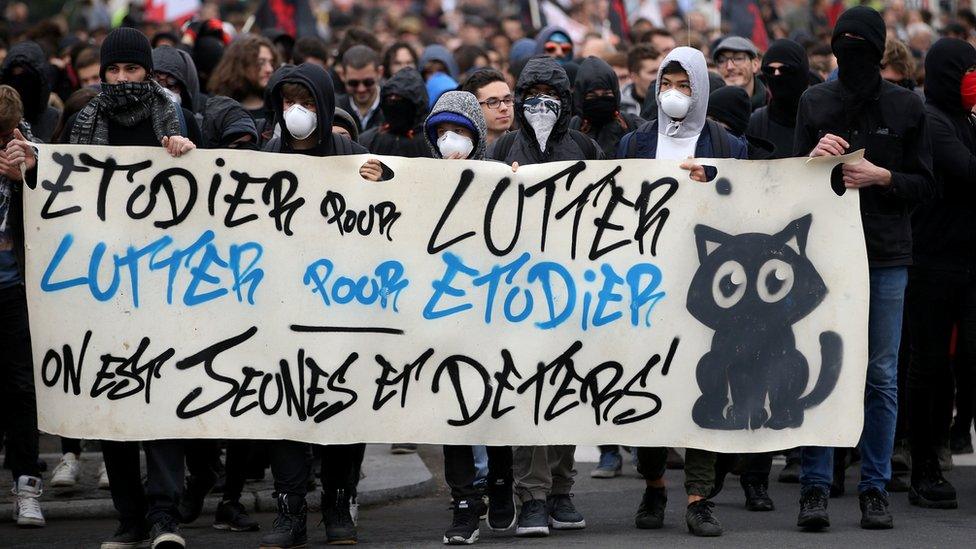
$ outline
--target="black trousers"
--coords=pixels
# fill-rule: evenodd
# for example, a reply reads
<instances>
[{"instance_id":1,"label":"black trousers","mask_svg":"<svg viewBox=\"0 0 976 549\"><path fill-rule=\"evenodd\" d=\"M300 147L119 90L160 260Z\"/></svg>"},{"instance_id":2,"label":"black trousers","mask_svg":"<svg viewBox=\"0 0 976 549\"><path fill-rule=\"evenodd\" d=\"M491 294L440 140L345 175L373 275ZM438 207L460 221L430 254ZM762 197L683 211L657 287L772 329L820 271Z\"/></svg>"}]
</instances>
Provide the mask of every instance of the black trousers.
<instances>
[{"instance_id":1,"label":"black trousers","mask_svg":"<svg viewBox=\"0 0 976 549\"><path fill-rule=\"evenodd\" d=\"M145 520L152 524L167 518L179 521L178 505L184 489L185 440L157 440L143 442L147 466L147 479L144 487L141 478L138 442L102 441L102 449L114 504L122 522Z\"/></svg>"},{"instance_id":2,"label":"black trousers","mask_svg":"<svg viewBox=\"0 0 976 549\"><path fill-rule=\"evenodd\" d=\"M119 515L120 521L124 523L140 523L146 520L148 505L145 491L142 481L140 467L140 446L138 442L123 442L106 440L101 442L102 451L110 486L111 494L115 508Z\"/></svg>"},{"instance_id":3,"label":"black trousers","mask_svg":"<svg viewBox=\"0 0 976 549\"><path fill-rule=\"evenodd\" d=\"M460 445L444 445L443 450L446 481L451 490L452 499L459 501L472 498L480 497L481 493L475 485L477 475L472 446ZM487 446L488 462L488 475L487 480L488 486L495 486L501 484L511 486L513 481L513 454L510 446Z\"/></svg>"},{"instance_id":4,"label":"black trousers","mask_svg":"<svg viewBox=\"0 0 976 549\"><path fill-rule=\"evenodd\" d=\"M957 360L972 361L976 351L976 272L939 270L915 267L910 272L906 298L912 344L908 381L909 434L912 450L913 464L930 463L937 459L936 448L948 439L951 420L953 378L949 354L953 327L958 324Z\"/></svg>"},{"instance_id":5,"label":"black trousers","mask_svg":"<svg viewBox=\"0 0 976 549\"><path fill-rule=\"evenodd\" d=\"M25 289L21 284L13 287L0 289L0 381L0 420L1 432L6 434L6 464L11 469L14 480L23 475L40 477L38 462L38 431L34 376Z\"/></svg>"},{"instance_id":6,"label":"black trousers","mask_svg":"<svg viewBox=\"0 0 976 549\"><path fill-rule=\"evenodd\" d=\"M307 493L308 480L311 473L311 446L306 443L281 440L270 443L272 473L274 477L274 488L277 493L303 496ZM360 470L366 444L352 444L350 445L326 445L321 448L322 462L320 474L324 491L343 489L353 493L358 483Z\"/></svg>"},{"instance_id":7,"label":"black trousers","mask_svg":"<svg viewBox=\"0 0 976 549\"><path fill-rule=\"evenodd\" d=\"M224 470L225 474L225 483L222 497L223 501L239 501L242 494L246 476L247 463L251 450L252 440L227 440L226 447L226 454ZM186 452L186 464L188 472L191 476L213 483L217 481L221 441L213 439L198 439L187 441Z\"/></svg>"},{"instance_id":8,"label":"black trousers","mask_svg":"<svg viewBox=\"0 0 976 549\"><path fill-rule=\"evenodd\" d=\"M684 469L685 477L685 489L687 494L703 497L708 497L714 488L716 475L715 471L717 454L709 451L690 448L686 449ZM637 449L638 455L638 471L647 480L656 480L662 478L666 472L667 447L641 447Z\"/></svg>"}]
</instances>

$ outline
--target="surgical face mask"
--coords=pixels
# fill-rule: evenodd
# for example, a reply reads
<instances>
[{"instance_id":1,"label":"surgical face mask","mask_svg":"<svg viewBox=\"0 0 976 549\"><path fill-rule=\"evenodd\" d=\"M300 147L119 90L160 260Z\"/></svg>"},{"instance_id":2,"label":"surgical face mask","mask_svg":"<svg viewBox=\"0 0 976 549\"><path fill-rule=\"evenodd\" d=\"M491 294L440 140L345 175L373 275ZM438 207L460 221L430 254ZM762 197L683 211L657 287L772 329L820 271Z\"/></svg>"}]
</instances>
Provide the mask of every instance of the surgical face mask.
<instances>
[{"instance_id":1,"label":"surgical face mask","mask_svg":"<svg viewBox=\"0 0 976 549\"><path fill-rule=\"evenodd\" d=\"M438 148L442 157L447 157L454 153L460 153L461 157L465 159L470 155L474 147L472 140L466 137L452 131L447 131L439 137L437 141Z\"/></svg>"},{"instance_id":2,"label":"surgical face mask","mask_svg":"<svg viewBox=\"0 0 976 549\"><path fill-rule=\"evenodd\" d=\"M691 97L686 95L677 89L671 89L664 92L659 95L658 102L663 112L672 119L677 120L685 118L689 112L692 102Z\"/></svg>"},{"instance_id":3,"label":"surgical face mask","mask_svg":"<svg viewBox=\"0 0 976 549\"><path fill-rule=\"evenodd\" d=\"M539 95L525 100L523 106L523 113L527 122L534 132L541 151L545 152L548 139L559 118L561 107L561 102L559 98L548 95Z\"/></svg>"},{"instance_id":4,"label":"surgical face mask","mask_svg":"<svg viewBox=\"0 0 976 549\"><path fill-rule=\"evenodd\" d=\"M285 111L283 116L285 125L292 137L298 140L302 140L308 138L315 130L317 126L317 115L300 105L295 104Z\"/></svg>"},{"instance_id":5,"label":"surgical face mask","mask_svg":"<svg viewBox=\"0 0 976 549\"><path fill-rule=\"evenodd\" d=\"M162 88L165 93L172 101L178 105L181 105L181 95L167 88L164 87Z\"/></svg>"}]
</instances>

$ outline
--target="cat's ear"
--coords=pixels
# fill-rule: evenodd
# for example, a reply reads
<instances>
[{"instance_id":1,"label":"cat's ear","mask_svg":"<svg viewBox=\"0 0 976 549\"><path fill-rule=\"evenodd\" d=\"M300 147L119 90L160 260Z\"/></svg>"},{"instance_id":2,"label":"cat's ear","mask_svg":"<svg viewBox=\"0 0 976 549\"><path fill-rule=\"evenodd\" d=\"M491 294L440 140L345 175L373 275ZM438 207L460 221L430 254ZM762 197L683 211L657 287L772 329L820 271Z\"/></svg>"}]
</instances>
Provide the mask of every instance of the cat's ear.
<instances>
[{"instance_id":1,"label":"cat's ear","mask_svg":"<svg viewBox=\"0 0 976 549\"><path fill-rule=\"evenodd\" d=\"M776 235L777 240L796 251L798 255L805 256L805 250L808 238L809 231L812 221L812 214L808 214L789 223L781 232Z\"/></svg>"},{"instance_id":2,"label":"cat's ear","mask_svg":"<svg viewBox=\"0 0 976 549\"><path fill-rule=\"evenodd\" d=\"M712 252L731 238L731 235L725 233L713 228L698 224L694 229L699 258L702 263Z\"/></svg>"}]
</instances>

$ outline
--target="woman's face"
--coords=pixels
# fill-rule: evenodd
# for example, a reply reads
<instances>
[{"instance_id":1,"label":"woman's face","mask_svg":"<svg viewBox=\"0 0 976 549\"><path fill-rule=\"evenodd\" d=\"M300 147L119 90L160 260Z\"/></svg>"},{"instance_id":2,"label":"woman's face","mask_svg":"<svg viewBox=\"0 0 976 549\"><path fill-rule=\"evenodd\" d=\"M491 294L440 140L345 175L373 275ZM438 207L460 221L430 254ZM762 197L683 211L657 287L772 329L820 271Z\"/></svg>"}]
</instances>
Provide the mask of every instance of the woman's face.
<instances>
[{"instance_id":1,"label":"woman's face","mask_svg":"<svg viewBox=\"0 0 976 549\"><path fill-rule=\"evenodd\" d=\"M406 67L411 67L416 68L416 64L408 49L406 48L399 48L394 54L390 63L390 75L387 75L388 77L394 75L400 70Z\"/></svg>"},{"instance_id":2,"label":"woman's face","mask_svg":"<svg viewBox=\"0 0 976 549\"><path fill-rule=\"evenodd\" d=\"M259 53L255 61L256 75L255 83L262 89L266 87L275 69L274 64L274 56L272 51L266 46L260 46Z\"/></svg>"}]
</instances>

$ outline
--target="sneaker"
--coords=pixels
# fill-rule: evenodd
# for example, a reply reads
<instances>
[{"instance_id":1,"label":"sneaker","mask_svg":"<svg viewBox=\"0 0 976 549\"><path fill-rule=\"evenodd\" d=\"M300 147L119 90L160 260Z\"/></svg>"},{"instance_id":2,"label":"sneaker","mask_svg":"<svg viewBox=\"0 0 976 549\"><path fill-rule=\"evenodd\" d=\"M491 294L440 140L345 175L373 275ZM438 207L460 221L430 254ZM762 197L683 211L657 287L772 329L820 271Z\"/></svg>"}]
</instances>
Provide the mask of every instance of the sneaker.
<instances>
[{"instance_id":1,"label":"sneaker","mask_svg":"<svg viewBox=\"0 0 976 549\"><path fill-rule=\"evenodd\" d=\"M951 435L949 446L953 455L966 454L970 454L974 453L974 448L972 443L971 436L968 432L964 434L956 435Z\"/></svg>"},{"instance_id":2,"label":"sneaker","mask_svg":"<svg viewBox=\"0 0 976 549\"><path fill-rule=\"evenodd\" d=\"M277 494L278 514L269 533L261 538L260 549L289 549L305 547L307 540L307 506L304 495L284 494Z\"/></svg>"},{"instance_id":3,"label":"sneaker","mask_svg":"<svg viewBox=\"0 0 976 549\"><path fill-rule=\"evenodd\" d=\"M398 443L391 445L391 454L397 455L412 454L417 453L417 444L409 443Z\"/></svg>"},{"instance_id":4,"label":"sneaker","mask_svg":"<svg viewBox=\"0 0 976 549\"><path fill-rule=\"evenodd\" d=\"M487 523L490 529L496 531L506 531L512 528L515 524L517 517L515 495L512 489L512 484L500 480L495 486L489 486L487 490L488 501L487 512Z\"/></svg>"},{"instance_id":5,"label":"sneaker","mask_svg":"<svg viewBox=\"0 0 976 549\"><path fill-rule=\"evenodd\" d=\"M326 531L327 543L331 545L347 545L356 544L358 540L357 530L350 513L350 497L347 491L343 489L323 491L321 508L323 520Z\"/></svg>"},{"instance_id":6,"label":"sneaker","mask_svg":"<svg viewBox=\"0 0 976 549\"><path fill-rule=\"evenodd\" d=\"M446 531L443 537L443 543L447 545L467 545L475 543L479 537L479 527L480 517L485 505L482 499L477 499L455 501L453 505L453 518L451 528Z\"/></svg>"},{"instance_id":7,"label":"sneaker","mask_svg":"<svg viewBox=\"0 0 976 549\"><path fill-rule=\"evenodd\" d=\"M939 446L936 450L941 471L946 472L951 471L954 466L951 449L947 446Z\"/></svg>"},{"instance_id":8,"label":"sneaker","mask_svg":"<svg viewBox=\"0 0 976 549\"><path fill-rule=\"evenodd\" d=\"M659 529L663 527L665 510L667 502L667 496L666 489L662 487L646 487L641 502L635 516L635 524L638 529Z\"/></svg>"},{"instance_id":9,"label":"sneaker","mask_svg":"<svg viewBox=\"0 0 976 549\"><path fill-rule=\"evenodd\" d=\"M76 485L78 481L80 473L80 462L77 456L73 452L68 452L63 455L59 463L54 469L50 483L50 487L72 487Z\"/></svg>"},{"instance_id":10,"label":"sneaker","mask_svg":"<svg viewBox=\"0 0 976 549\"><path fill-rule=\"evenodd\" d=\"M198 476L191 475L187 478L186 485L183 495L180 499L178 509L181 524L189 524L197 520L202 512L205 498L213 487L216 478L204 479Z\"/></svg>"},{"instance_id":11,"label":"sneaker","mask_svg":"<svg viewBox=\"0 0 976 549\"><path fill-rule=\"evenodd\" d=\"M774 503L768 493L768 482L746 482L742 481L740 476L741 485L745 496L745 507L748 511L759 512L774 511Z\"/></svg>"},{"instance_id":12,"label":"sneaker","mask_svg":"<svg viewBox=\"0 0 976 549\"><path fill-rule=\"evenodd\" d=\"M98 488L104 490L110 490L110 484L106 466L103 461L100 465L99 469Z\"/></svg>"},{"instance_id":13,"label":"sneaker","mask_svg":"<svg viewBox=\"0 0 976 549\"><path fill-rule=\"evenodd\" d=\"M121 521L113 537L101 544L100 549L142 549L150 547L151 541L148 529L143 521L135 522L125 521Z\"/></svg>"},{"instance_id":14,"label":"sneaker","mask_svg":"<svg viewBox=\"0 0 976 549\"><path fill-rule=\"evenodd\" d=\"M150 535L152 549L180 549L185 548L186 544L179 525L175 519L171 517L167 517L153 524Z\"/></svg>"},{"instance_id":15,"label":"sneaker","mask_svg":"<svg viewBox=\"0 0 976 549\"><path fill-rule=\"evenodd\" d=\"M801 471L801 463L799 459L793 458L787 458L786 463L784 467L779 474L777 480L782 483L798 484Z\"/></svg>"},{"instance_id":16,"label":"sneaker","mask_svg":"<svg viewBox=\"0 0 976 549\"><path fill-rule=\"evenodd\" d=\"M591 478L607 479L621 475L622 471L622 456L617 452L607 452L601 454L599 462L596 468L591 471Z\"/></svg>"},{"instance_id":17,"label":"sneaker","mask_svg":"<svg viewBox=\"0 0 976 549\"><path fill-rule=\"evenodd\" d=\"M572 502L572 494L562 494L547 497L547 505L549 516L549 523L552 528L558 530L564 530L583 529L586 525L584 518L577 510Z\"/></svg>"},{"instance_id":18,"label":"sneaker","mask_svg":"<svg viewBox=\"0 0 976 549\"><path fill-rule=\"evenodd\" d=\"M956 497L956 491L952 484L946 480L934 463L916 472L912 479L908 494L909 503L924 508L945 509L956 509L958 505Z\"/></svg>"},{"instance_id":19,"label":"sneaker","mask_svg":"<svg viewBox=\"0 0 976 549\"><path fill-rule=\"evenodd\" d=\"M260 528L259 523L250 517L242 504L238 501L221 501L218 505L215 513L213 526L215 529L236 532L256 531Z\"/></svg>"},{"instance_id":20,"label":"sneaker","mask_svg":"<svg viewBox=\"0 0 976 549\"><path fill-rule=\"evenodd\" d=\"M902 439L895 442L893 453L891 459L892 472L907 472L911 470L912 464L910 446L907 440Z\"/></svg>"},{"instance_id":21,"label":"sneaker","mask_svg":"<svg viewBox=\"0 0 976 549\"><path fill-rule=\"evenodd\" d=\"M42 527L46 524L38 498L43 494L41 478L23 475L18 478L12 493L14 495L13 518L19 527L31 528Z\"/></svg>"},{"instance_id":22,"label":"sneaker","mask_svg":"<svg viewBox=\"0 0 976 549\"><path fill-rule=\"evenodd\" d=\"M688 531L696 536L705 537L712 537L721 536L723 532L722 526L713 514L714 503L706 499L702 499L689 504L686 511L686 520Z\"/></svg>"},{"instance_id":23,"label":"sneaker","mask_svg":"<svg viewBox=\"0 0 976 549\"><path fill-rule=\"evenodd\" d=\"M350 497L350 501L349 508L350 516L355 526L358 526L359 505L356 494Z\"/></svg>"},{"instance_id":24,"label":"sneaker","mask_svg":"<svg viewBox=\"0 0 976 549\"><path fill-rule=\"evenodd\" d=\"M549 535L549 528L548 513L546 503L542 500L532 499L522 503L522 506L517 521L516 536L525 537L544 537Z\"/></svg>"},{"instance_id":25,"label":"sneaker","mask_svg":"<svg viewBox=\"0 0 976 549\"><path fill-rule=\"evenodd\" d=\"M862 529L889 529L893 528L893 520L888 508L889 503L887 497L879 490L873 488L867 490L859 495L860 505L862 516L860 523Z\"/></svg>"},{"instance_id":26,"label":"sneaker","mask_svg":"<svg viewBox=\"0 0 976 549\"><path fill-rule=\"evenodd\" d=\"M822 530L830 526L829 516L827 511L828 501L828 494L825 489L815 486L806 486L801 489L800 508L797 520L797 526L806 531L817 531Z\"/></svg>"}]
</instances>

